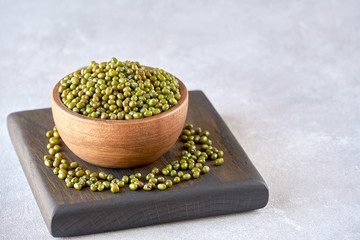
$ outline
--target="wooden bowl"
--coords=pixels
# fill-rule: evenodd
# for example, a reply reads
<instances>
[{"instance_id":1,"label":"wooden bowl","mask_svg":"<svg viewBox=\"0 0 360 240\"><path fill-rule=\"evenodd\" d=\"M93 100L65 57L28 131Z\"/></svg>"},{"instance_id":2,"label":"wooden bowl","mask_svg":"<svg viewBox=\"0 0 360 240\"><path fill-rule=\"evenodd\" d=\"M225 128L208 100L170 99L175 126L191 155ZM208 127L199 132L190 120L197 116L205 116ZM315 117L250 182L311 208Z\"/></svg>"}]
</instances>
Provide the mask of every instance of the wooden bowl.
<instances>
[{"instance_id":1,"label":"wooden bowl","mask_svg":"<svg viewBox=\"0 0 360 240\"><path fill-rule=\"evenodd\" d=\"M59 91L60 81L54 86L52 93L52 111L55 124L62 139L71 151L84 160L95 165L111 168L126 168L135 167L148 164L154 162L172 147L177 140L184 126L187 114L188 106L188 93L184 84L179 79L180 87L180 91L182 96L177 105L164 112L148 118L127 120L107 120L87 117L69 110L61 101Z\"/></svg>"}]
</instances>

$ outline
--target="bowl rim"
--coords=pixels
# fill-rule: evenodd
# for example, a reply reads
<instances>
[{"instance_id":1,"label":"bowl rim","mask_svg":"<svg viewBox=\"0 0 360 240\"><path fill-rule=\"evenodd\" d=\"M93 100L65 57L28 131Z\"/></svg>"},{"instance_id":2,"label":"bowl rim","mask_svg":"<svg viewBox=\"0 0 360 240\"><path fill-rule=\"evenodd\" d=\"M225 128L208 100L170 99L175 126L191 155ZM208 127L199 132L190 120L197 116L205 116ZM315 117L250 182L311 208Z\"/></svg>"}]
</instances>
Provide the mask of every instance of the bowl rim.
<instances>
[{"instance_id":1,"label":"bowl rim","mask_svg":"<svg viewBox=\"0 0 360 240\"><path fill-rule=\"evenodd\" d=\"M130 125L135 124L155 121L167 117L180 109L187 100L188 98L188 91L184 83L179 79L173 75L179 82L180 87L181 99L179 100L177 105L172 107L168 110L157 115L145 118L138 119L124 120L113 120L107 119L93 118L74 112L66 107L62 102L60 98L60 95L58 91L60 84L60 79L53 88L51 96L53 105L56 105L61 112L73 118L90 123L94 123L115 124ZM153 67L143 66L147 68L151 68Z\"/></svg>"}]
</instances>

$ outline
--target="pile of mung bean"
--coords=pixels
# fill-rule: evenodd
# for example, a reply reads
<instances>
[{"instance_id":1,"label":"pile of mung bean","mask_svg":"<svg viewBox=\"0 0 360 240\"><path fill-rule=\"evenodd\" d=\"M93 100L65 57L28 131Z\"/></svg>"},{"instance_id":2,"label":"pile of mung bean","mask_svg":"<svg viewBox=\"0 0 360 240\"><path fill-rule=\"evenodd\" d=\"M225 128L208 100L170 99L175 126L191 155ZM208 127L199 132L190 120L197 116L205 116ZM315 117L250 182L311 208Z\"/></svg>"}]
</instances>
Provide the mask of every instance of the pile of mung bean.
<instances>
[{"instance_id":1,"label":"pile of mung bean","mask_svg":"<svg viewBox=\"0 0 360 240\"><path fill-rule=\"evenodd\" d=\"M156 189L161 190L165 190L170 188L175 184L192 179L198 179L201 175L209 172L210 168L208 162L212 160L215 166L221 166L224 162L223 156L224 152L212 146L212 142L209 137L210 135L209 131L202 131L201 128L194 128L193 124L187 124L185 126L179 138L184 142L180 160L175 160L161 168L154 167L148 174L134 173L129 176L125 175L117 178L110 174L103 172L93 172L80 166L78 162L70 162L62 157L61 141L59 133L55 127L51 130L45 133L49 140L47 147L50 155L44 155L44 164L48 167L53 169L53 173L60 179L65 181L67 187L80 190L88 186L91 191L103 191L107 189L114 193L118 193L127 183L130 190L142 189L148 191Z\"/></svg>"},{"instance_id":2,"label":"pile of mung bean","mask_svg":"<svg viewBox=\"0 0 360 240\"><path fill-rule=\"evenodd\" d=\"M59 93L62 101L65 106L75 112L89 117L114 120L124 120L137 119L154 116L168 110L177 105L181 97L179 82L174 76L161 69L155 68L151 69L140 65L139 62L123 61L119 61L114 57L108 62L97 63L93 60L88 67L78 70L64 77L60 82Z\"/></svg>"}]
</instances>

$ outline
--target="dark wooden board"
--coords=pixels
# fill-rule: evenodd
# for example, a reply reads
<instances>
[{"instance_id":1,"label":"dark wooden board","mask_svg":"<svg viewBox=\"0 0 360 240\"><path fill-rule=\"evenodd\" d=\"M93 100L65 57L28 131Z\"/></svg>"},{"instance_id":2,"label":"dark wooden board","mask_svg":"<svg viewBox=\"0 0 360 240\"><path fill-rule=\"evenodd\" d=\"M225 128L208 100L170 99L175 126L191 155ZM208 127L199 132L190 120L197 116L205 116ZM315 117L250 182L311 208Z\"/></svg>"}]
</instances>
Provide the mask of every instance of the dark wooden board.
<instances>
[{"instance_id":1,"label":"dark wooden board","mask_svg":"<svg viewBox=\"0 0 360 240\"><path fill-rule=\"evenodd\" d=\"M211 171L197 179L180 183L165 191L131 191L127 188L122 188L118 194L114 194L109 191L101 192L93 192L88 188L81 191L67 188L64 181L60 180L53 174L51 169L43 165L43 155L47 153L45 132L54 126L51 109L43 109L13 113L8 116L8 128L11 139L23 169L49 231L54 237L60 237L89 234L170 222L247 211L265 207L268 201L268 189L263 179L255 168L242 148L219 115L204 94L200 91L190 91L189 111L187 121L210 131L214 146L224 151L225 164L217 168L210 162ZM177 142L173 148L157 161L147 166L131 169L103 169L87 163L77 157L62 143L65 158L74 161L78 161L83 166L93 171L106 171L119 178L124 175L140 172L144 175L154 167L162 167L180 157L182 142Z\"/></svg>"}]
</instances>

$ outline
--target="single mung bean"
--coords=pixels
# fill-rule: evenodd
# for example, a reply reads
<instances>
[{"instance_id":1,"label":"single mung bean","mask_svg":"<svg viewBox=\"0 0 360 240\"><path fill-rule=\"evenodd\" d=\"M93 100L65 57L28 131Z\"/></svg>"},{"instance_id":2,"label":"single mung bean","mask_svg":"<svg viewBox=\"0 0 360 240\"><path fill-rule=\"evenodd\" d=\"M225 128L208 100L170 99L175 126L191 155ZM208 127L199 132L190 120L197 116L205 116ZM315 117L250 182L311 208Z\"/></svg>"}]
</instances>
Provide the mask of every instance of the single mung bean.
<instances>
[{"instance_id":1,"label":"single mung bean","mask_svg":"<svg viewBox=\"0 0 360 240\"><path fill-rule=\"evenodd\" d=\"M217 155L218 153L218 157L222 158L224 154L224 152L222 151L218 151Z\"/></svg>"},{"instance_id":2,"label":"single mung bean","mask_svg":"<svg viewBox=\"0 0 360 240\"><path fill-rule=\"evenodd\" d=\"M50 130L46 132L46 137L51 138L53 135L53 131Z\"/></svg>"},{"instance_id":3,"label":"single mung bean","mask_svg":"<svg viewBox=\"0 0 360 240\"><path fill-rule=\"evenodd\" d=\"M65 179L66 178L66 174L62 172L59 172L58 177L60 179Z\"/></svg>"},{"instance_id":4,"label":"single mung bean","mask_svg":"<svg viewBox=\"0 0 360 240\"><path fill-rule=\"evenodd\" d=\"M75 172L73 170L69 170L67 173L67 176L71 176L71 177L75 176Z\"/></svg>"},{"instance_id":5,"label":"single mung bean","mask_svg":"<svg viewBox=\"0 0 360 240\"><path fill-rule=\"evenodd\" d=\"M56 154L57 151L53 148L50 148L49 150L49 154L53 155Z\"/></svg>"},{"instance_id":6,"label":"single mung bean","mask_svg":"<svg viewBox=\"0 0 360 240\"><path fill-rule=\"evenodd\" d=\"M181 181L180 177L176 176L178 177L174 177L173 182L176 184L180 182Z\"/></svg>"},{"instance_id":7,"label":"single mung bean","mask_svg":"<svg viewBox=\"0 0 360 240\"><path fill-rule=\"evenodd\" d=\"M220 158L216 159L214 163L215 163L216 166L219 166L223 164L224 163L224 159L223 158Z\"/></svg>"},{"instance_id":8,"label":"single mung bean","mask_svg":"<svg viewBox=\"0 0 360 240\"><path fill-rule=\"evenodd\" d=\"M137 190L138 186L138 185L134 183L130 183L132 184L129 184L129 189L134 191Z\"/></svg>"},{"instance_id":9,"label":"single mung bean","mask_svg":"<svg viewBox=\"0 0 360 240\"><path fill-rule=\"evenodd\" d=\"M212 160L216 160L218 158L218 154L214 153L213 154L212 153L210 157Z\"/></svg>"},{"instance_id":10,"label":"single mung bean","mask_svg":"<svg viewBox=\"0 0 360 240\"><path fill-rule=\"evenodd\" d=\"M101 191L100 192L104 190L105 189L105 185L101 183L97 186L97 191Z\"/></svg>"},{"instance_id":11,"label":"single mung bean","mask_svg":"<svg viewBox=\"0 0 360 240\"><path fill-rule=\"evenodd\" d=\"M193 156L197 157L196 158L195 160L201 156L201 152L202 151L199 150L195 151L195 152Z\"/></svg>"},{"instance_id":12,"label":"single mung bean","mask_svg":"<svg viewBox=\"0 0 360 240\"><path fill-rule=\"evenodd\" d=\"M177 171L176 170L172 170L170 173L170 177L171 175L173 177L177 175Z\"/></svg>"},{"instance_id":13,"label":"single mung bean","mask_svg":"<svg viewBox=\"0 0 360 240\"><path fill-rule=\"evenodd\" d=\"M98 179L97 177L90 177L89 180L90 180L94 183L99 180Z\"/></svg>"},{"instance_id":14,"label":"single mung bean","mask_svg":"<svg viewBox=\"0 0 360 240\"><path fill-rule=\"evenodd\" d=\"M175 160L171 162L172 167L180 162L177 160Z\"/></svg>"},{"instance_id":15,"label":"single mung bean","mask_svg":"<svg viewBox=\"0 0 360 240\"><path fill-rule=\"evenodd\" d=\"M201 170L199 168L195 167L190 170L193 172L197 171L200 172Z\"/></svg>"},{"instance_id":16,"label":"single mung bean","mask_svg":"<svg viewBox=\"0 0 360 240\"><path fill-rule=\"evenodd\" d=\"M187 174L184 174L183 178L185 179L183 180L187 180L191 179L191 175L189 173L185 173Z\"/></svg>"},{"instance_id":17,"label":"single mung bean","mask_svg":"<svg viewBox=\"0 0 360 240\"><path fill-rule=\"evenodd\" d=\"M71 162L70 165L71 168L75 169L79 166L78 162Z\"/></svg>"},{"instance_id":18,"label":"single mung bean","mask_svg":"<svg viewBox=\"0 0 360 240\"><path fill-rule=\"evenodd\" d=\"M86 183L87 186L89 186L94 183L90 180L87 180Z\"/></svg>"},{"instance_id":19,"label":"single mung bean","mask_svg":"<svg viewBox=\"0 0 360 240\"><path fill-rule=\"evenodd\" d=\"M60 152L61 150L61 146L57 145L56 144L53 148L56 152Z\"/></svg>"},{"instance_id":20,"label":"single mung bean","mask_svg":"<svg viewBox=\"0 0 360 240\"><path fill-rule=\"evenodd\" d=\"M76 177L81 177L86 173L82 170L75 172Z\"/></svg>"},{"instance_id":21,"label":"single mung bean","mask_svg":"<svg viewBox=\"0 0 360 240\"><path fill-rule=\"evenodd\" d=\"M202 144L201 147L202 150L206 151L207 150L209 146L206 144Z\"/></svg>"},{"instance_id":22,"label":"single mung bean","mask_svg":"<svg viewBox=\"0 0 360 240\"><path fill-rule=\"evenodd\" d=\"M166 190L167 186L166 188L166 184L162 183L161 183L157 185L157 189L162 190Z\"/></svg>"},{"instance_id":23,"label":"single mung bean","mask_svg":"<svg viewBox=\"0 0 360 240\"><path fill-rule=\"evenodd\" d=\"M156 178L152 178L148 180L150 182L154 184L157 184L158 183L158 179Z\"/></svg>"},{"instance_id":24,"label":"single mung bean","mask_svg":"<svg viewBox=\"0 0 360 240\"><path fill-rule=\"evenodd\" d=\"M105 180L107 178L107 174L104 172L100 172L98 175L99 178Z\"/></svg>"},{"instance_id":25,"label":"single mung bean","mask_svg":"<svg viewBox=\"0 0 360 240\"><path fill-rule=\"evenodd\" d=\"M209 137L210 136L210 132L208 130L204 130L206 131L203 131L202 135L203 133L203 136Z\"/></svg>"},{"instance_id":26,"label":"single mung bean","mask_svg":"<svg viewBox=\"0 0 360 240\"><path fill-rule=\"evenodd\" d=\"M173 170L171 171L175 170L178 170L180 167L180 165L181 164L177 163L173 165Z\"/></svg>"},{"instance_id":27,"label":"single mung bean","mask_svg":"<svg viewBox=\"0 0 360 240\"><path fill-rule=\"evenodd\" d=\"M98 173L94 172L89 175L91 177L98 177Z\"/></svg>"},{"instance_id":28,"label":"single mung bean","mask_svg":"<svg viewBox=\"0 0 360 240\"><path fill-rule=\"evenodd\" d=\"M151 173L149 173L148 175L147 173L146 180L152 179L151 178L155 177L155 174Z\"/></svg>"},{"instance_id":29,"label":"single mung bean","mask_svg":"<svg viewBox=\"0 0 360 240\"><path fill-rule=\"evenodd\" d=\"M159 168L155 167L152 169L152 173L156 175L157 174L160 172Z\"/></svg>"},{"instance_id":30,"label":"single mung bean","mask_svg":"<svg viewBox=\"0 0 360 240\"><path fill-rule=\"evenodd\" d=\"M60 141L58 137L51 137L49 140L49 142L55 145L59 145L60 143Z\"/></svg>"},{"instance_id":31,"label":"single mung bean","mask_svg":"<svg viewBox=\"0 0 360 240\"><path fill-rule=\"evenodd\" d=\"M54 130L53 133L53 137L60 138L60 136L57 130Z\"/></svg>"},{"instance_id":32,"label":"single mung bean","mask_svg":"<svg viewBox=\"0 0 360 240\"><path fill-rule=\"evenodd\" d=\"M186 129L185 128L182 132L182 134L187 136L191 136L191 134L190 130Z\"/></svg>"},{"instance_id":33,"label":"single mung bean","mask_svg":"<svg viewBox=\"0 0 360 240\"><path fill-rule=\"evenodd\" d=\"M91 184L90 187L91 191L97 191L97 185L95 184Z\"/></svg>"},{"instance_id":34,"label":"single mung bean","mask_svg":"<svg viewBox=\"0 0 360 240\"><path fill-rule=\"evenodd\" d=\"M204 144L205 143L206 143L208 139L207 136L203 135L202 137L201 135L199 142Z\"/></svg>"},{"instance_id":35,"label":"single mung bean","mask_svg":"<svg viewBox=\"0 0 360 240\"><path fill-rule=\"evenodd\" d=\"M171 188L173 184L173 182L169 179L165 181L165 184L167 188Z\"/></svg>"},{"instance_id":36,"label":"single mung bean","mask_svg":"<svg viewBox=\"0 0 360 240\"><path fill-rule=\"evenodd\" d=\"M63 169L67 170L68 168L68 164L64 163L63 163L61 164L60 164L59 168L62 169Z\"/></svg>"},{"instance_id":37,"label":"single mung bean","mask_svg":"<svg viewBox=\"0 0 360 240\"><path fill-rule=\"evenodd\" d=\"M116 183L118 184L117 185L121 188L125 186L125 182L124 181L120 181Z\"/></svg>"},{"instance_id":38,"label":"single mung bean","mask_svg":"<svg viewBox=\"0 0 360 240\"><path fill-rule=\"evenodd\" d=\"M181 164L181 169L185 170L186 169L189 167L189 164L185 162Z\"/></svg>"},{"instance_id":39,"label":"single mung bean","mask_svg":"<svg viewBox=\"0 0 360 240\"><path fill-rule=\"evenodd\" d=\"M187 162L188 158L184 159L186 158L180 160L180 164L187 163L189 162Z\"/></svg>"},{"instance_id":40,"label":"single mung bean","mask_svg":"<svg viewBox=\"0 0 360 240\"><path fill-rule=\"evenodd\" d=\"M203 130L199 127L198 126L195 130L196 135L197 134L200 134L202 131Z\"/></svg>"},{"instance_id":41,"label":"single mung bean","mask_svg":"<svg viewBox=\"0 0 360 240\"><path fill-rule=\"evenodd\" d=\"M127 184L129 181L129 177L126 175L125 174L122 178L122 181Z\"/></svg>"},{"instance_id":42,"label":"single mung bean","mask_svg":"<svg viewBox=\"0 0 360 240\"><path fill-rule=\"evenodd\" d=\"M115 185L111 187L110 190L112 193L116 193L119 192L120 188L119 190L119 186Z\"/></svg>"},{"instance_id":43,"label":"single mung bean","mask_svg":"<svg viewBox=\"0 0 360 240\"><path fill-rule=\"evenodd\" d=\"M200 176L200 171L195 171L192 173L192 177L196 179L197 178Z\"/></svg>"},{"instance_id":44,"label":"single mung bean","mask_svg":"<svg viewBox=\"0 0 360 240\"><path fill-rule=\"evenodd\" d=\"M188 136L186 135L181 135L180 137L183 142L186 142L188 140Z\"/></svg>"},{"instance_id":45,"label":"single mung bean","mask_svg":"<svg viewBox=\"0 0 360 240\"><path fill-rule=\"evenodd\" d=\"M166 176L167 174L168 176L170 172L167 168L163 168L165 169L162 169L162 174Z\"/></svg>"},{"instance_id":46,"label":"single mung bean","mask_svg":"<svg viewBox=\"0 0 360 240\"><path fill-rule=\"evenodd\" d=\"M71 180L71 182L76 183L80 180L76 177L73 177Z\"/></svg>"},{"instance_id":47,"label":"single mung bean","mask_svg":"<svg viewBox=\"0 0 360 240\"><path fill-rule=\"evenodd\" d=\"M202 163L197 162L195 165L196 168L201 169L202 169L203 165Z\"/></svg>"},{"instance_id":48,"label":"single mung bean","mask_svg":"<svg viewBox=\"0 0 360 240\"><path fill-rule=\"evenodd\" d=\"M53 165L53 161L49 160L45 160L44 163L47 167L52 167Z\"/></svg>"},{"instance_id":49,"label":"single mung bean","mask_svg":"<svg viewBox=\"0 0 360 240\"><path fill-rule=\"evenodd\" d=\"M115 177L111 174L108 174L107 179L108 181L112 181L114 178Z\"/></svg>"},{"instance_id":50,"label":"single mung bean","mask_svg":"<svg viewBox=\"0 0 360 240\"><path fill-rule=\"evenodd\" d=\"M59 167L55 167L53 170L53 173L56 175L60 174L59 173Z\"/></svg>"}]
</instances>

